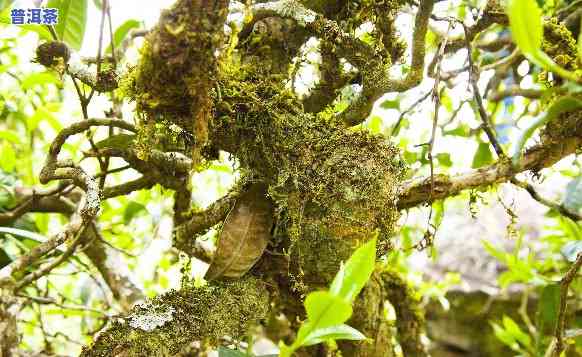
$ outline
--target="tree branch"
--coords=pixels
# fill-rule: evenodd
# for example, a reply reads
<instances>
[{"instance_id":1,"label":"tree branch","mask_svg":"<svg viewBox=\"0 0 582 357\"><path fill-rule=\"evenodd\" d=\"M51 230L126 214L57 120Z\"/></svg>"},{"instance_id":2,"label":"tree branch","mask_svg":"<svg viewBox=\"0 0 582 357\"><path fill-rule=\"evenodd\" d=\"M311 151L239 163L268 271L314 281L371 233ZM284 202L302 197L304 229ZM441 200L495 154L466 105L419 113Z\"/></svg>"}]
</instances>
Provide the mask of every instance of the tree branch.
<instances>
[{"instance_id":1,"label":"tree branch","mask_svg":"<svg viewBox=\"0 0 582 357\"><path fill-rule=\"evenodd\" d=\"M264 284L255 278L248 277L230 282L213 282L207 286L196 288L188 285L177 291L173 291L157 297L147 304L134 307L129 315L115 322L105 331L101 332L92 345L83 349L81 357L100 356L159 356L174 355L187 345L195 341L208 342L215 346L225 335L237 341L244 337L252 326L266 318L269 307L269 298Z\"/></svg>"},{"instance_id":2,"label":"tree branch","mask_svg":"<svg viewBox=\"0 0 582 357\"><path fill-rule=\"evenodd\" d=\"M575 152L582 144L582 138L566 138L561 142L553 142L535 146L528 150L520 162L514 168L510 160L503 160L491 165L451 176L447 175L435 175L435 182L434 199L442 199L459 194L462 190L484 187L494 184L509 181L517 173L529 170L537 171L553 165L561 159ZM398 209L407 209L428 202L430 198L430 177L421 177L409 180L403 183L399 196Z\"/></svg>"}]
</instances>

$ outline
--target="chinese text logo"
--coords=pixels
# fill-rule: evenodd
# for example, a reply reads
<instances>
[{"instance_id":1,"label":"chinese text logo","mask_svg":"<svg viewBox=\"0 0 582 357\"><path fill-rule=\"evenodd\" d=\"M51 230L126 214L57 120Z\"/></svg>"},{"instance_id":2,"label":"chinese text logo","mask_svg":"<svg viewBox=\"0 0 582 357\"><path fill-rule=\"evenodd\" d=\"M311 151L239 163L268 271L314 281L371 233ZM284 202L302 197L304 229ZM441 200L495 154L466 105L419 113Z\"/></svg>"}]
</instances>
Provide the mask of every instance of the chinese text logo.
<instances>
[{"instance_id":1,"label":"chinese text logo","mask_svg":"<svg viewBox=\"0 0 582 357\"><path fill-rule=\"evenodd\" d=\"M46 25L56 25L58 22L58 8L30 8L26 9L16 8L11 10L11 23L17 25L31 24Z\"/></svg>"}]
</instances>

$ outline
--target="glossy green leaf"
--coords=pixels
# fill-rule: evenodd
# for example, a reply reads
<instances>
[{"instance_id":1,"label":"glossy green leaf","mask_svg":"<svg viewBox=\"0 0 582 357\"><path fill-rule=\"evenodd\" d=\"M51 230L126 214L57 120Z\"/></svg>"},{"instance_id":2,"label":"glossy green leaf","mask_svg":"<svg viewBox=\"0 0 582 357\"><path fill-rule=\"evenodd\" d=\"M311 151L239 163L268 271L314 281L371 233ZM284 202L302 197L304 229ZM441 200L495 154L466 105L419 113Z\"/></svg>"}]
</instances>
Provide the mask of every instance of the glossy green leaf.
<instances>
[{"instance_id":1,"label":"glossy green leaf","mask_svg":"<svg viewBox=\"0 0 582 357\"><path fill-rule=\"evenodd\" d=\"M344 324L332 326L325 328L315 330L310 334L306 338L304 343L305 347L330 340L365 340L366 336L356 329Z\"/></svg>"},{"instance_id":2,"label":"glossy green leaf","mask_svg":"<svg viewBox=\"0 0 582 357\"><path fill-rule=\"evenodd\" d=\"M12 235L24 237L40 243L41 242L45 242L47 239L43 236L37 233L10 227L0 227L0 233L7 233Z\"/></svg>"},{"instance_id":3,"label":"glossy green leaf","mask_svg":"<svg viewBox=\"0 0 582 357\"><path fill-rule=\"evenodd\" d=\"M343 299L347 302L352 302L368 281L375 267L376 251L376 246L377 236L360 247L355 251L345 264L341 266L330 287L330 293Z\"/></svg>"},{"instance_id":4,"label":"glossy green leaf","mask_svg":"<svg viewBox=\"0 0 582 357\"><path fill-rule=\"evenodd\" d=\"M0 166L4 172L12 172L16 165L16 153L12 144L6 141L4 141L0 147L0 151L2 158L0 161Z\"/></svg>"},{"instance_id":5,"label":"glossy green leaf","mask_svg":"<svg viewBox=\"0 0 582 357\"><path fill-rule=\"evenodd\" d=\"M116 29L114 33L113 39L114 49L118 49L122 42L127 36L132 29L141 27L141 22L131 19L125 22ZM110 43L106 50L106 53L112 53L112 47Z\"/></svg>"},{"instance_id":6,"label":"glossy green leaf","mask_svg":"<svg viewBox=\"0 0 582 357\"><path fill-rule=\"evenodd\" d=\"M512 349L516 351L519 351L519 346L514 336L512 335L505 329L498 324L493 322L491 322L491 326L493 327L494 333L494 334L499 340Z\"/></svg>"},{"instance_id":7,"label":"glossy green leaf","mask_svg":"<svg viewBox=\"0 0 582 357\"><path fill-rule=\"evenodd\" d=\"M0 269L8 265L12 262L12 258L8 255L4 249L0 248Z\"/></svg>"},{"instance_id":8,"label":"glossy green leaf","mask_svg":"<svg viewBox=\"0 0 582 357\"><path fill-rule=\"evenodd\" d=\"M10 5L15 1L13 0L0 0L0 11L2 11L10 7Z\"/></svg>"},{"instance_id":9,"label":"glossy green leaf","mask_svg":"<svg viewBox=\"0 0 582 357\"><path fill-rule=\"evenodd\" d=\"M21 89L26 90L31 89L38 86L45 86L49 84L54 84L61 87L62 83L53 72L34 72L29 74L28 74L21 79Z\"/></svg>"},{"instance_id":10,"label":"glossy green leaf","mask_svg":"<svg viewBox=\"0 0 582 357\"><path fill-rule=\"evenodd\" d=\"M552 328L555 324L558 316L559 305L560 301L560 285L556 283L545 286L542 290L538 301L537 310L537 326L539 330L543 330L548 327Z\"/></svg>"},{"instance_id":11,"label":"glossy green leaf","mask_svg":"<svg viewBox=\"0 0 582 357\"><path fill-rule=\"evenodd\" d=\"M15 132L6 130L1 130L0 133L0 140L5 140L10 142L14 144L21 144L21 140L19 136Z\"/></svg>"},{"instance_id":12,"label":"glossy green leaf","mask_svg":"<svg viewBox=\"0 0 582 357\"><path fill-rule=\"evenodd\" d=\"M125 208L124 215L124 222L128 223L129 222L139 214L142 212L146 211L146 207L140 203L134 201L130 201L126 206Z\"/></svg>"},{"instance_id":13,"label":"glossy green leaf","mask_svg":"<svg viewBox=\"0 0 582 357\"><path fill-rule=\"evenodd\" d=\"M309 322L311 325L310 327L314 329L319 329L335 325L341 324L348 320L352 313L351 305L340 297L332 295L329 291L318 291L309 294L305 301L305 306Z\"/></svg>"},{"instance_id":14,"label":"glossy green leaf","mask_svg":"<svg viewBox=\"0 0 582 357\"><path fill-rule=\"evenodd\" d=\"M507 316L503 316L503 324L507 332L511 334L514 338L524 346L528 346L531 344L531 340L530 336L525 333L517 324L514 320Z\"/></svg>"},{"instance_id":15,"label":"glossy green leaf","mask_svg":"<svg viewBox=\"0 0 582 357\"><path fill-rule=\"evenodd\" d=\"M473 158L471 168L478 168L489 164L494 161L493 155L490 148L490 144L488 143L481 142L478 147Z\"/></svg>"},{"instance_id":16,"label":"glossy green leaf","mask_svg":"<svg viewBox=\"0 0 582 357\"><path fill-rule=\"evenodd\" d=\"M543 38L542 13L535 0L509 0L507 6L507 14L509 18L511 34L515 42L519 48L526 57L535 57L540 50Z\"/></svg>"},{"instance_id":17,"label":"glossy green leaf","mask_svg":"<svg viewBox=\"0 0 582 357\"><path fill-rule=\"evenodd\" d=\"M87 18L87 0L50 0L46 7L59 8L59 20L57 25L55 25L55 30L60 40L62 40L74 49L78 51L82 46Z\"/></svg>"},{"instance_id":18,"label":"glossy green leaf","mask_svg":"<svg viewBox=\"0 0 582 357\"><path fill-rule=\"evenodd\" d=\"M516 166L521 158L521 152L527 141L537 129L553 120L561 114L565 112L578 109L582 107L582 101L573 97L562 97L555 101L546 112L541 115L527 128L519 139L514 151L513 158L513 164Z\"/></svg>"}]
</instances>

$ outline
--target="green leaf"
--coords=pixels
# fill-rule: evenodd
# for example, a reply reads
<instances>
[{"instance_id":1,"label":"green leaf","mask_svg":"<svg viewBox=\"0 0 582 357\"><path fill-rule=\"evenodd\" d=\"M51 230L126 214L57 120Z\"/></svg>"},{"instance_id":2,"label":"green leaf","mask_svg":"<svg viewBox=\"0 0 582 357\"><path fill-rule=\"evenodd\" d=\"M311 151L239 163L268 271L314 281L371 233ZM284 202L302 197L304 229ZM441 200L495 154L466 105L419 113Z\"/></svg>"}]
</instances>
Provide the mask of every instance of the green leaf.
<instances>
[{"instance_id":1,"label":"green leaf","mask_svg":"<svg viewBox=\"0 0 582 357\"><path fill-rule=\"evenodd\" d=\"M503 324L507 332L511 334L514 338L524 346L530 346L531 342L531 337L521 330L521 329L514 320L509 317L504 315L503 318Z\"/></svg>"},{"instance_id":2,"label":"green leaf","mask_svg":"<svg viewBox=\"0 0 582 357\"><path fill-rule=\"evenodd\" d=\"M543 331L547 327L554 327L558 316L558 312L560 301L560 284L551 284L544 287L541 292L537 307L537 324L538 330Z\"/></svg>"},{"instance_id":3,"label":"green leaf","mask_svg":"<svg viewBox=\"0 0 582 357\"><path fill-rule=\"evenodd\" d=\"M8 265L12 262L12 258L8 255L4 249L0 248L0 269Z\"/></svg>"},{"instance_id":4,"label":"green leaf","mask_svg":"<svg viewBox=\"0 0 582 357\"><path fill-rule=\"evenodd\" d=\"M488 253L499 261L505 263L507 260L507 254L504 252L498 249L489 242L483 239L482 244L483 244L485 249Z\"/></svg>"},{"instance_id":5,"label":"green leaf","mask_svg":"<svg viewBox=\"0 0 582 357\"><path fill-rule=\"evenodd\" d=\"M582 107L582 101L572 97L562 97L555 101L545 113L541 115L533 122L531 126L526 129L518 141L513 154L513 165L517 165L517 164L521 158L521 152L527 140L532 136L536 129L550 122L564 112L571 111Z\"/></svg>"},{"instance_id":6,"label":"green leaf","mask_svg":"<svg viewBox=\"0 0 582 357\"><path fill-rule=\"evenodd\" d=\"M344 324L329 327L315 330L306 337L304 344L306 346L312 345L330 340L362 340L366 339L366 336L356 329Z\"/></svg>"},{"instance_id":7,"label":"green leaf","mask_svg":"<svg viewBox=\"0 0 582 357\"><path fill-rule=\"evenodd\" d=\"M490 144L481 142L478 147L473 158L472 164L472 168L478 168L489 164L493 162L493 155L490 149Z\"/></svg>"},{"instance_id":8,"label":"green leaf","mask_svg":"<svg viewBox=\"0 0 582 357\"><path fill-rule=\"evenodd\" d=\"M527 57L535 57L540 50L543 38L542 13L535 0L509 0L507 6L507 14L509 18L511 34L515 42L523 54Z\"/></svg>"},{"instance_id":9,"label":"green leaf","mask_svg":"<svg viewBox=\"0 0 582 357\"><path fill-rule=\"evenodd\" d=\"M21 89L26 90L31 89L37 86L45 86L48 84L54 84L57 86L61 86L62 84L55 74L51 72L35 72L27 75L22 78L21 83Z\"/></svg>"},{"instance_id":10,"label":"green leaf","mask_svg":"<svg viewBox=\"0 0 582 357\"><path fill-rule=\"evenodd\" d=\"M1 131L0 132L0 139L8 141L13 143L14 144L21 144L21 140L19 135L18 135L13 131L3 130Z\"/></svg>"},{"instance_id":11,"label":"green leaf","mask_svg":"<svg viewBox=\"0 0 582 357\"><path fill-rule=\"evenodd\" d=\"M0 12L11 6L10 5L15 1L13 0L0 0Z\"/></svg>"},{"instance_id":12,"label":"green leaf","mask_svg":"<svg viewBox=\"0 0 582 357\"><path fill-rule=\"evenodd\" d=\"M509 347L514 350L519 351L519 346L516 341L514 336L513 336L506 330L502 327L496 323L490 322L491 326L492 326L494 331L494 335L502 342Z\"/></svg>"},{"instance_id":13,"label":"green leaf","mask_svg":"<svg viewBox=\"0 0 582 357\"><path fill-rule=\"evenodd\" d=\"M566 208L575 212L576 212L582 208L582 176L580 176L575 178L568 183L566 187L566 193L565 198L563 203Z\"/></svg>"},{"instance_id":14,"label":"green leaf","mask_svg":"<svg viewBox=\"0 0 582 357\"><path fill-rule=\"evenodd\" d=\"M20 229L8 227L0 227L0 233L7 233L12 235L24 237L30 239L39 243L44 242L47 240L45 237L37 233Z\"/></svg>"},{"instance_id":15,"label":"green leaf","mask_svg":"<svg viewBox=\"0 0 582 357\"><path fill-rule=\"evenodd\" d=\"M146 207L140 203L134 201L130 201L126 206L124 213L124 222L127 223L129 222L134 218L140 213L146 210Z\"/></svg>"},{"instance_id":16,"label":"green leaf","mask_svg":"<svg viewBox=\"0 0 582 357\"><path fill-rule=\"evenodd\" d=\"M399 110L400 108L400 100L386 100L380 104L380 107L384 109L394 109Z\"/></svg>"},{"instance_id":17,"label":"green leaf","mask_svg":"<svg viewBox=\"0 0 582 357\"><path fill-rule=\"evenodd\" d=\"M223 347L219 347L218 352L218 356L221 357L248 357L249 355L239 350L235 350Z\"/></svg>"},{"instance_id":18,"label":"green leaf","mask_svg":"<svg viewBox=\"0 0 582 357\"><path fill-rule=\"evenodd\" d=\"M56 131L62 130L62 124L54 114L60 110L61 103L56 102L54 103L48 103L45 105L38 107L34 114L28 119L28 129L31 131L37 128L41 121L45 121Z\"/></svg>"},{"instance_id":19,"label":"green leaf","mask_svg":"<svg viewBox=\"0 0 582 357\"><path fill-rule=\"evenodd\" d=\"M134 28L138 28L141 26L141 22L133 19L130 19L125 22L116 29L114 33L113 40L114 48L119 48L119 47L130 31L130 30ZM110 43L106 50L106 53L112 53L112 47Z\"/></svg>"},{"instance_id":20,"label":"green leaf","mask_svg":"<svg viewBox=\"0 0 582 357\"><path fill-rule=\"evenodd\" d=\"M0 147L0 151L2 154L2 158L0 161L0 166L4 172L12 172L16 165L16 153L12 144L5 140Z\"/></svg>"},{"instance_id":21,"label":"green leaf","mask_svg":"<svg viewBox=\"0 0 582 357\"><path fill-rule=\"evenodd\" d=\"M77 51L81 48L84 36L87 17L87 0L50 0L47 5L47 7L59 8L59 16L58 23L55 27L55 30L59 38Z\"/></svg>"},{"instance_id":22,"label":"green leaf","mask_svg":"<svg viewBox=\"0 0 582 357\"><path fill-rule=\"evenodd\" d=\"M451 167L453 163L452 162L450 153L440 153L436 155L438 161L440 165L447 167Z\"/></svg>"},{"instance_id":23,"label":"green leaf","mask_svg":"<svg viewBox=\"0 0 582 357\"><path fill-rule=\"evenodd\" d=\"M306 309L308 321L312 329L319 329L341 324L348 320L352 313L352 309L349 303L345 301L341 298L333 295L327 291L317 291L309 294L306 299L304 304Z\"/></svg>"},{"instance_id":24,"label":"green leaf","mask_svg":"<svg viewBox=\"0 0 582 357\"><path fill-rule=\"evenodd\" d=\"M345 300L347 302L351 303L368 281L375 267L377 233L376 236L368 242L364 244L355 251L345 264L341 266L330 287L330 293Z\"/></svg>"}]
</instances>

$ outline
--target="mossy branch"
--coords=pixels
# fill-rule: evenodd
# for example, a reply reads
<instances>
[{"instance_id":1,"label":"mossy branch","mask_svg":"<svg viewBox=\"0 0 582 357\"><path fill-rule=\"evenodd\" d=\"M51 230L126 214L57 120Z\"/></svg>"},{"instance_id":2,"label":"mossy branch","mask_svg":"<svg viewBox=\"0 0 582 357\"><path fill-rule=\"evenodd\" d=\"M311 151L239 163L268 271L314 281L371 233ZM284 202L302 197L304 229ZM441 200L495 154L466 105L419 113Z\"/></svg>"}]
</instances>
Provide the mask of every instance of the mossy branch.
<instances>
[{"instance_id":1,"label":"mossy branch","mask_svg":"<svg viewBox=\"0 0 582 357\"><path fill-rule=\"evenodd\" d=\"M252 327L267 317L269 306L269 298L264 284L255 278L248 277L232 282L214 282L207 286L201 287L186 286L178 291L171 291L156 298L147 304L134 307L128 315L115 322L99 335L91 346L84 348L81 357L104 356L173 356L194 341L203 341L215 346L226 336L236 340L242 339Z\"/></svg>"}]
</instances>

